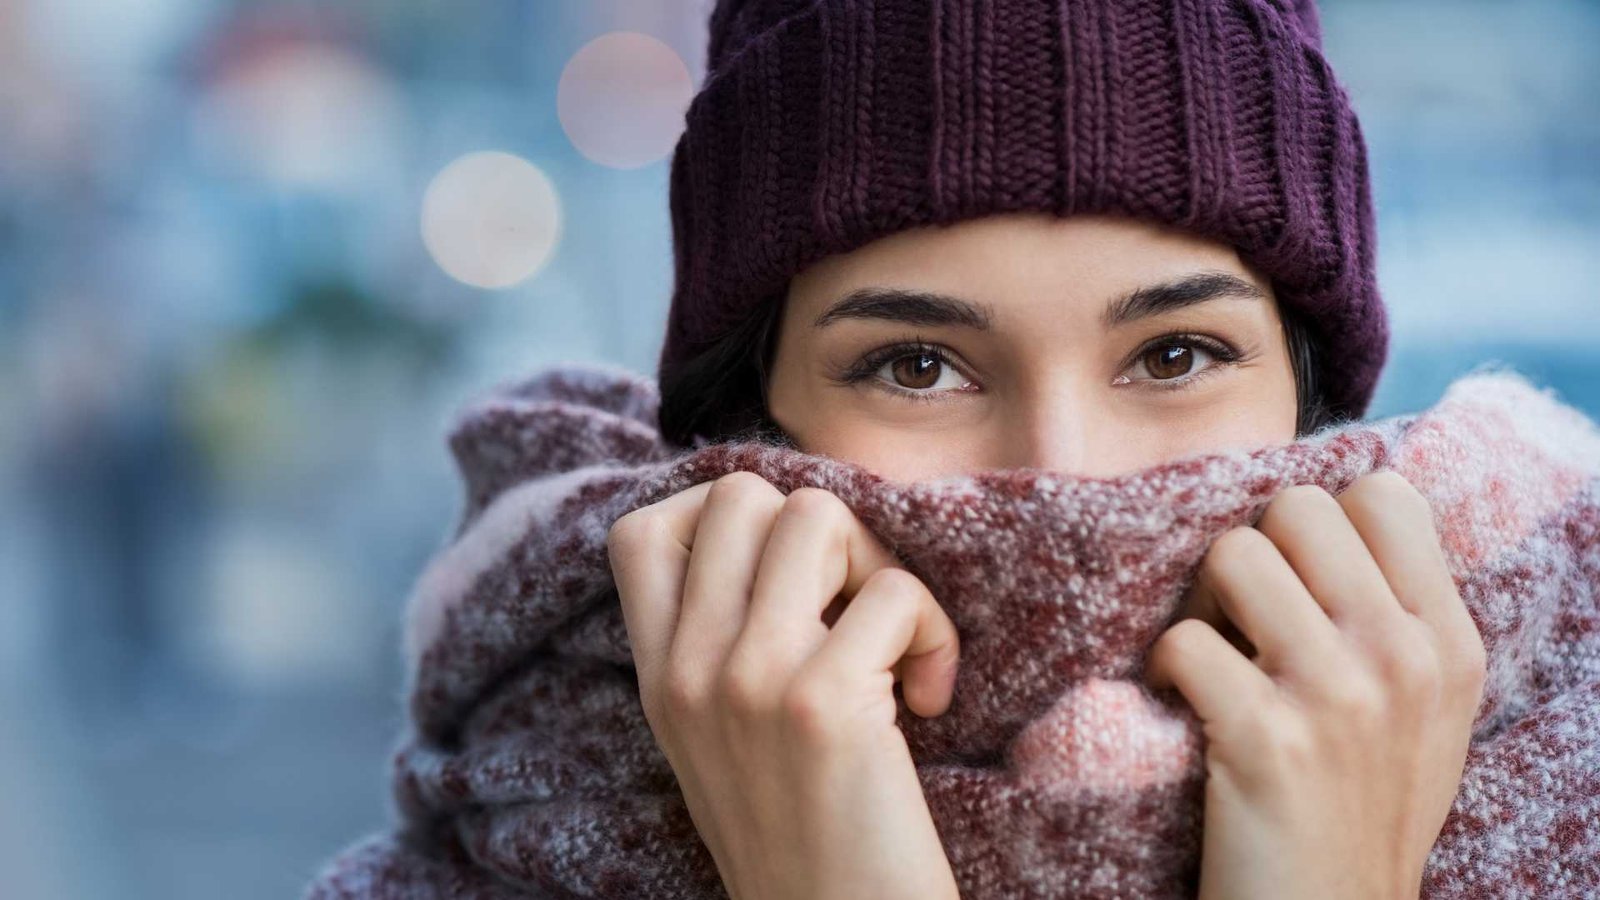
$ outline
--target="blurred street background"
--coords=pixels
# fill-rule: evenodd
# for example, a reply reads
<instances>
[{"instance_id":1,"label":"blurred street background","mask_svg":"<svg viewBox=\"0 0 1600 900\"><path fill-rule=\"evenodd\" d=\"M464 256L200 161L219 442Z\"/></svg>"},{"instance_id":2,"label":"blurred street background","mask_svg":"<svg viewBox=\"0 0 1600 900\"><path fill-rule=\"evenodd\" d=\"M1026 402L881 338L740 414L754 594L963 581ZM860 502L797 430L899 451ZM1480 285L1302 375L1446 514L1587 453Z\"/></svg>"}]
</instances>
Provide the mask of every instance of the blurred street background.
<instances>
[{"instance_id":1,"label":"blurred street background","mask_svg":"<svg viewBox=\"0 0 1600 900\"><path fill-rule=\"evenodd\" d=\"M293 898L325 859L387 820L386 758L401 721L398 612L412 581L452 524L460 497L442 435L448 412L479 389L559 360L596 360L653 373L672 281L666 162L703 64L706 0L0 0L0 899ZM1381 283L1392 314L1394 350L1373 415L1426 407L1451 378L1487 360L1505 361L1600 417L1600 5L1590 0L1322 0L1328 54L1355 101L1373 154ZM487 219L510 244L473 229Z\"/></svg>"}]
</instances>

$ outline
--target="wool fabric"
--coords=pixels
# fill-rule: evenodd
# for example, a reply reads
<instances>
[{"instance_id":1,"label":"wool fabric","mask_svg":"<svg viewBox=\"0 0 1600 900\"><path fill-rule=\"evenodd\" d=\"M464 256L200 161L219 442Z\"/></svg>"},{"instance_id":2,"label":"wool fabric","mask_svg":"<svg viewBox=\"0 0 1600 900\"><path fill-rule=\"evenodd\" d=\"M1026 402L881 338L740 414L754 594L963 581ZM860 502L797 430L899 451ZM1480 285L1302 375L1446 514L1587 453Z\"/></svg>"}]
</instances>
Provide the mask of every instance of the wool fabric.
<instances>
[{"instance_id":1,"label":"wool fabric","mask_svg":"<svg viewBox=\"0 0 1600 900\"><path fill-rule=\"evenodd\" d=\"M1428 500L1452 576L1486 646L1487 676L1458 793L1425 866L1423 899L1600 897L1600 429L1513 372L1480 372L1458 379L1434 407L1413 415L1342 424L1280 446L1191 456L1107 479L1026 467L894 483L849 462L763 442L725 442L690 451L664 442L654 425L659 397L651 380L609 367L567 364L503 385L461 412L449 438L466 490L455 532L418 581L409 606L409 717L393 758L394 828L349 845L309 886L310 899L711 898L726 895L644 716L606 546L608 527L624 513L735 470L755 471L785 493L805 485L831 490L931 591L960 631L961 653L953 702L945 714L923 720L897 697L898 717L947 855L967 900L1194 897L1202 849L1203 731L1183 700L1145 687L1141 675L1149 646L1172 623L1205 549L1226 530L1253 523L1278 492L1305 483L1338 494L1367 472L1395 469Z\"/></svg>"},{"instance_id":2,"label":"wool fabric","mask_svg":"<svg viewBox=\"0 0 1600 900\"><path fill-rule=\"evenodd\" d=\"M791 277L814 261L904 229L1005 212L1120 214L1163 223L1223 241L1270 278L1281 302L1304 314L1320 350L1319 379L1334 414L1354 418L1364 413L1387 353L1388 325L1375 276L1375 230L1366 147L1353 105L1322 52L1320 20L1312 0L721 0L710 13L707 69L671 158L669 187L675 276L656 378L665 385L673 371L764 305L781 303Z\"/></svg>"}]
</instances>

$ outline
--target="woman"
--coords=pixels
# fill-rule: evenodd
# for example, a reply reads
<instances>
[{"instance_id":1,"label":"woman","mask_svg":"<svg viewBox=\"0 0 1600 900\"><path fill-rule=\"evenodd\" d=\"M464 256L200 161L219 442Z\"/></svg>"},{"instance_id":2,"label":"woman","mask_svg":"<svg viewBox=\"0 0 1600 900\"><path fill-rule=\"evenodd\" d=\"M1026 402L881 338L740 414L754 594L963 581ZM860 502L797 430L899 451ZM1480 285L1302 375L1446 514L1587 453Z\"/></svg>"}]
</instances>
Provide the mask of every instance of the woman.
<instances>
[{"instance_id":1,"label":"woman","mask_svg":"<svg viewBox=\"0 0 1600 900\"><path fill-rule=\"evenodd\" d=\"M671 164L676 287L656 379L604 367L558 366L503 386L465 408L449 433L467 497L454 533L418 580L406 611L408 716L390 771L398 822L339 853L310 887L309 898L760 897L1178 898L1592 896L1599 879L1600 751L1600 426L1505 372L1465 377L1420 415L1361 421L1384 360L1388 332L1375 281L1370 190L1359 124L1321 54L1315 8L1288 0L723 0L711 15L710 69Z\"/></svg>"},{"instance_id":2,"label":"woman","mask_svg":"<svg viewBox=\"0 0 1600 900\"><path fill-rule=\"evenodd\" d=\"M1106 477L1201 452L1279 444L1365 410L1388 338L1375 285L1365 151L1355 117L1323 58L1311 2L1129 2L1123 0L825 3L721 2L711 17L711 70L672 165L678 283L661 364L662 430L685 445L761 434L905 481L986 469L1031 466ZM647 717L732 897L956 897L955 883L895 719L894 683L920 716L946 709L960 656L957 631L928 590L827 490L780 491L752 473L733 473L635 511L617 521L607 539ZM1282 491L1256 525L1227 532L1204 557L1186 615L1150 651L1149 683L1178 689L1206 723L1208 745L1202 897L1288 897L1291 875L1320 897L1417 897L1424 863L1456 794L1484 676L1484 646L1453 585L1426 505L1404 480L1385 472L1364 477L1336 498L1312 486ZM822 613L807 623L791 615L801 596Z\"/></svg>"}]
</instances>

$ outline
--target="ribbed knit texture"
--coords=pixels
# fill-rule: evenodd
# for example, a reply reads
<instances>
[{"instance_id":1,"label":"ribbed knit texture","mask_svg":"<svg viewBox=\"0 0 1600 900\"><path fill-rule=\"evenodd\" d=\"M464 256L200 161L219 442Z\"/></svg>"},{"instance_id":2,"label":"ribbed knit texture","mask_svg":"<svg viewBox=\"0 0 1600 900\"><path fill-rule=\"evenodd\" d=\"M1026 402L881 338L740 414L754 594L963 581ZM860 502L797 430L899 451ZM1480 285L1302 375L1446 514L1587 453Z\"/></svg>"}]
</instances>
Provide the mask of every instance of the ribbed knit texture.
<instances>
[{"instance_id":1,"label":"ribbed knit texture","mask_svg":"<svg viewBox=\"0 0 1600 900\"><path fill-rule=\"evenodd\" d=\"M657 377L727 332L759 305L779 303L792 276L816 260L900 230L1000 212L1117 213L1162 222L1229 243L1272 279L1281 300L1306 314L1323 349L1322 377L1336 413L1363 414L1385 358L1389 333L1375 277L1374 221L1364 138L1350 102L1322 53L1318 12L1308 0L725 0L711 13L708 70L670 163L675 286Z\"/></svg>"},{"instance_id":2,"label":"ribbed knit texture","mask_svg":"<svg viewBox=\"0 0 1600 900\"><path fill-rule=\"evenodd\" d=\"M892 483L848 462L757 443L726 442L682 452L651 427L659 400L649 380L612 370L566 366L505 386L464 411L451 437L467 495L458 531L419 579L410 607L409 717L392 763L397 828L351 845L309 887L313 900L460 898L713 898L724 892L639 705L635 669L605 548L608 528L622 514L733 470L754 471L784 492L811 485L830 490L924 582L961 632L961 657L951 709L929 720L897 710L931 811L965 900L1173 900L1194 896L1202 850L1203 734L1184 701L1150 692L1141 679L1147 649L1171 623L1202 554L1226 530L1254 522L1273 497L1291 484L1317 484L1337 495L1366 472L1394 468L1429 500L1448 565L1487 648L1488 673L1458 794L1425 868L1424 900L1571 900L1600 896L1600 488L1600 429L1511 373L1463 377L1436 406L1416 416L1348 424L1280 447L1179 459L1108 480L1037 469L994 470L912 483Z\"/></svg>"}]
</instances>

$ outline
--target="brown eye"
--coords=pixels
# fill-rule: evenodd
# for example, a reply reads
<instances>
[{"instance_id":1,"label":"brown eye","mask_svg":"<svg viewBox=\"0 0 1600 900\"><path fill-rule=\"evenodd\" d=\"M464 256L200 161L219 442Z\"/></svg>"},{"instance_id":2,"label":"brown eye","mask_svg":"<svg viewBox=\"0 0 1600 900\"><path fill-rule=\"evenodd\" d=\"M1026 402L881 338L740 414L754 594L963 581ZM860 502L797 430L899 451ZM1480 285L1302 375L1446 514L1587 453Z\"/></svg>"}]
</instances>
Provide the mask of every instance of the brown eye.
<instances>
[{"instance_id":1,"label":"brown eye","mask_svg":"<svg viewBox=\"0 0 1600 900\"><path fill-rule=\"evenodd\" d=\"M844 379L845 383L868 381L898 398L924 400L945 399L974 391L975 387L965 377L961 368L939 347L907 344L883 349L864 358L852 372L857 373Z\"/></svg>"},{"instance_id":2,"label":"brown eye","mask_svg":"<svg viewBox=\"0 0 1600 900\"><path fill-rule=\"evenodd\" d=\"M920 390L934 387L944 364L936 355L924 352L906 354L889 363L896 384L902 387Z\"/></svg>"},{"instance_id":3,"label":"brown eye","mask_svg":"<svg viewBox=\"0 0 1600 900\"><path fill-rule=\"evenodd\" d=\"M1180 377L1190 373L1194 366L1194 358L1193 349L1186 344L1168 343L1151 348L1140 358L1146 369L1153 378L1162 380Z\"/></svg>"}]
</instances>

